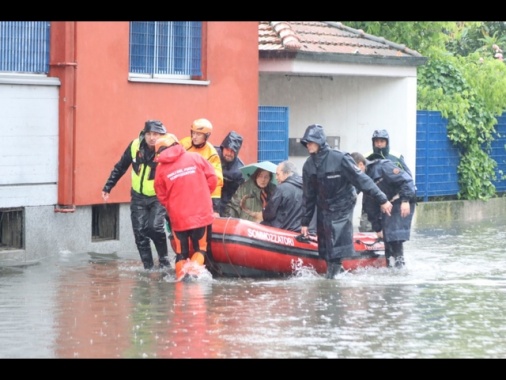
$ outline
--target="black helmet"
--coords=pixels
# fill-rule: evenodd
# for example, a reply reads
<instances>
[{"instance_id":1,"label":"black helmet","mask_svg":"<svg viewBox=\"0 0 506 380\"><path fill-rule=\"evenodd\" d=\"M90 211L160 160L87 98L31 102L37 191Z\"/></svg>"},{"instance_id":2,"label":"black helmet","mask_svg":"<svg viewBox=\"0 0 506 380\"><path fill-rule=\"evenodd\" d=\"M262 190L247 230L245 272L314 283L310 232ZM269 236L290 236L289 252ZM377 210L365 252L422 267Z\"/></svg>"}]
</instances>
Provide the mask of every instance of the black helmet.
<instances>
[{"instance_id":1,"label":"black helmet","mask_svg":"<svg viewBox=\"0 0 506 380\"><path fill-rule=\"evenodd\" d=\"M373 132L372 139L372 149L373 147L374 158L388 158L389 154L389 135L387 131L388 130L383 129L381 130L376 130ZM374 140L376 139L385 139L386 141L386 146L383 148L379 148L375 147ZM368 159L371 159L371 156L369 156Z\"/></svg>"},{"instance_id":2,"label":"black helmet","mask_svg":"<svg viewBox=\"0 0 506 380\"><path fill-rule=\"evenodd\" d=\"M377 138L382 138L387 140L387 145L389 140L389 135L387 131L388 130L383 129L381 130L376 130L373 132L372 139L373 140Z\"/></svg>"},{"instance_id":3,"label":"black helmet","mask_svg":"<svg viewBox=\"0 0 506 380\"><path fill-rule=\"evenodd\" d=\"M163 134L167 133L166 129L162 122L157 120L149 120L145 122L144 131L145 132L154 132L158 133Z\"/></svg>"}]
</instances>

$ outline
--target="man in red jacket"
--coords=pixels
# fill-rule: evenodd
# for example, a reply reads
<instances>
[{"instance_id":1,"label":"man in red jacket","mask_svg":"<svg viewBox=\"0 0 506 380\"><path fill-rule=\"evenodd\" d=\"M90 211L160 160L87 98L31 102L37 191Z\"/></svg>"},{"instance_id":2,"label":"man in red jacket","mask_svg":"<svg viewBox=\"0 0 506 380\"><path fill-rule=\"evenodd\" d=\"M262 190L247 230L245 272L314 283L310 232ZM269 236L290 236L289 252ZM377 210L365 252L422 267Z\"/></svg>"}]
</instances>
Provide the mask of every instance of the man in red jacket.
<instances>
[{"instance_id":1,"label":"man in red jacket","mask_svg":"<svg viewBox=\"0 0 506 380\"><path fill-rule=\"evenodd\" d=\"M213 205L210 195L217 186L218 180L214 167L198 153L188 152L180 145L176 136L172 134L166 134L155 143L156 161L159 163L156 172L154 185L157 196L160 202L166 209L168 214L176 248L176 280L182 280L195 264L203 265L207 256L210 242L212 223L214 219L213 212ZM190 257L190 243L194 253Z\"/></svg>"}]
</instances>

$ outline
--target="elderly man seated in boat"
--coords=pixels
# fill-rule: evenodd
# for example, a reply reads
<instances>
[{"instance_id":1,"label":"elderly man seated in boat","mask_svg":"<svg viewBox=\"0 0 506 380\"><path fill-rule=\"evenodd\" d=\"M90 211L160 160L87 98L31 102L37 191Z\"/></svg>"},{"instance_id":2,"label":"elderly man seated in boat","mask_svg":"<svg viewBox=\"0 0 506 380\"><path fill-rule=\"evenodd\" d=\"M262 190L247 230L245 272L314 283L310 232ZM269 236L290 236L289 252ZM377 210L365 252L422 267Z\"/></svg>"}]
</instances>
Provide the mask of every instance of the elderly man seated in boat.
<instances>
[{"instance_id":1,"label":"elderly man seated in boat","mask_svg":"<svg viewBox=\"0 0 506 380\"><path fill-rule=\"evenodd\" d=\"M303 192L302 185L302 177L297 173L297 169L294 163L288 160L279 163L276 169L276 177L278 184L274 194L263 211L263 219L262 224L283 229L299 232L301 231L302 208L296 205L302 205Z\"/></svg>"},{"instance_id":2,"label":"elderly man seated in boat","mask_svg":"<svg viewBox=\"0 0 506 380\"><path fill-rule=\"evenodd\" d=\"M249 220L259 223L263 220L262 212L275 192L277 183L274 177L276 170L276 165L269 161L261 162L245 166L240 169L246 179L244 183L240 185L226 206L223 215L225 217L231 217Z\"/></svg>"}]
</instances>

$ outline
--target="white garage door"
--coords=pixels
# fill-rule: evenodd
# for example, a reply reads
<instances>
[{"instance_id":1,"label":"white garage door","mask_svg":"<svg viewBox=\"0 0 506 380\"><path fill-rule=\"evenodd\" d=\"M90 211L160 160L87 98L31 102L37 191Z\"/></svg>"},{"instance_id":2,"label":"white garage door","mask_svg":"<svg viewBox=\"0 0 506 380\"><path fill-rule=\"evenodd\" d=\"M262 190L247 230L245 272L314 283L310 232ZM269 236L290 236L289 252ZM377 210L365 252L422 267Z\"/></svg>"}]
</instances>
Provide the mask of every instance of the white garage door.
<instances>
[{"instance_id":1,"label":"white garage door","mask_svg":"<svg viewBox=\"0 0 506 380\"><path fill-rule=\"evenodd\" d=\"M0 78L0 208L46 205L53 205L57 203L58 157L58 96L59 86L55 84L54 78L44 78L50 85L18 84L13 82L12 78L6 76Z\"/></svg>"}]
</instances>

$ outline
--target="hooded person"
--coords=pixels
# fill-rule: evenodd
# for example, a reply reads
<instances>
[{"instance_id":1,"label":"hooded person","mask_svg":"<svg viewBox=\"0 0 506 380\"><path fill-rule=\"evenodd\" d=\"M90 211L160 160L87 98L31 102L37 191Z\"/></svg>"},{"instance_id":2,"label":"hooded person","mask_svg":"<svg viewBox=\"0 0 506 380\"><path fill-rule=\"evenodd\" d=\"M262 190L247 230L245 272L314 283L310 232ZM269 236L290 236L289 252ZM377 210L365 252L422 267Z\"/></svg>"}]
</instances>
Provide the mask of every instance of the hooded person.
<instances>
[{"instance_id":1,"label":"hooded person","mask_svg":"<svg viewBox=\"0 0 506 380\"><path fill-rule=\"evenodd\" d=\"M309 155L303 166L303 190L302 205L301 234L307 237L311 220L316 209L316 231L318 239L318 252L320 257L326 261L327 265L326 278L331 279L337 274L344 271L341 265L342 258L354 255L353 228L352 219L357 197L357 188L367 194L379 204L381 211L390 215L392 206L387 197L378 187L373 180L360 170L350 154L336 149L331 149L328 143L322 125L313 124L308 126L300 142L308 151Z\"/></svg>"},{"instance_id":2,"label":"hooded person","mask_svg":"<svg viewBox=\"0 0 506 380\"><path fill-rule=\"evenodd\" d=\"M220 211L220 216L224 216L224 212L226 205L230 200L239 187L245 180L240 170L244 165L243 161L238 157L243 141L243 137L234 131L230 131L224 139L219 147L215 147L220 158L222 167L224 184L222 189Z\"/></svg>"},{"instance_id":3,"label":"hooded person","mask_svg":"<svg viewBox=\"0 0 506 380\"><path fill-rule=\"evenodd\" d=\"M140 132L139 137L131 141L112 170L102 190L102 198L107 202L110 192L125 173L131 166L131 201L130 206L132 227L136 245L142 262L145 269L153 269L154 264L151 246L151 240L154 244L159 258L159 267L164 268L170 268L168 257L168 247L165 226L166 211L157 199L154 188L154 181L157 165L155 161L155 145L158 138L166 134L166 128L160 120L149 120L145 122L144 129Z\"/></svg>"},{"instance_id":4,"label":"hooded person","mask_svg":"<svg viewBox=\"0 0 506 380\"><path fill-rule=\"evenodd\" d=\"M388 130L382 129L373 131L371 140L373 149L366 154L365 157L369 162L376 159L389 159L398 167L406 172L409 176L413 177L411 172L404 159L403 154L391 150ZM364 204L364 200L362 200L362 210L359 227L359 232L368 232L373 231L372 227L365 212Z\"/></svg>"},{"instance_id":5,"label":"hooded person","mask_svg":"<svg viewBox=\"0 0 506 380\"><path fill-rule=\"evenodd\" d=\"M402 268L405 264L404 257L403 243L409 240L412 220L415 209L415 196L416 192L413 180L411 176L388 159L382 159L378 158L370 161L357 152L350 153L357 164L362 171L368 175L389 198L393 205L392 211L390 216L386 216L382 214L376 202L368 196L364 196L363 208L365 209L374 231L384 240L385 248L385 255L388 267Z\"/></svg>"},{"instance_id":6,"label":"hooded person","mask_svg":"<svg viewBox=\"0 0 506 380\"><path fill-rule=\"evenodd\" d=\"M187 152L173 134L168 134L157 140L156 147L158 167L156 173L154 185L158 199L167 211L175 244L176 261L175 265L177 281L183 279L188 272L188 264L204 265L210 254L210 241L212 229L213 215L213 205L210 195L215 189L218 181L214 167L203 157L197 153Z\"/></svg>"},{"instance_id":7,"label":"hooded person","mask_svg":"<svg viewBox=\"0 0 506 380\"><path fill-rule=\"evenodd\" d=\"M372 135L371 141L373 150L366 154L365 158L370 161L380 158L381 159L389 159L395 164L406 172L412 177L412 174L405 162L404 157L402 154L391 150L390 143L389 135L386 129L380 130L375 130Z\"/></svg>"}]
</instances>

